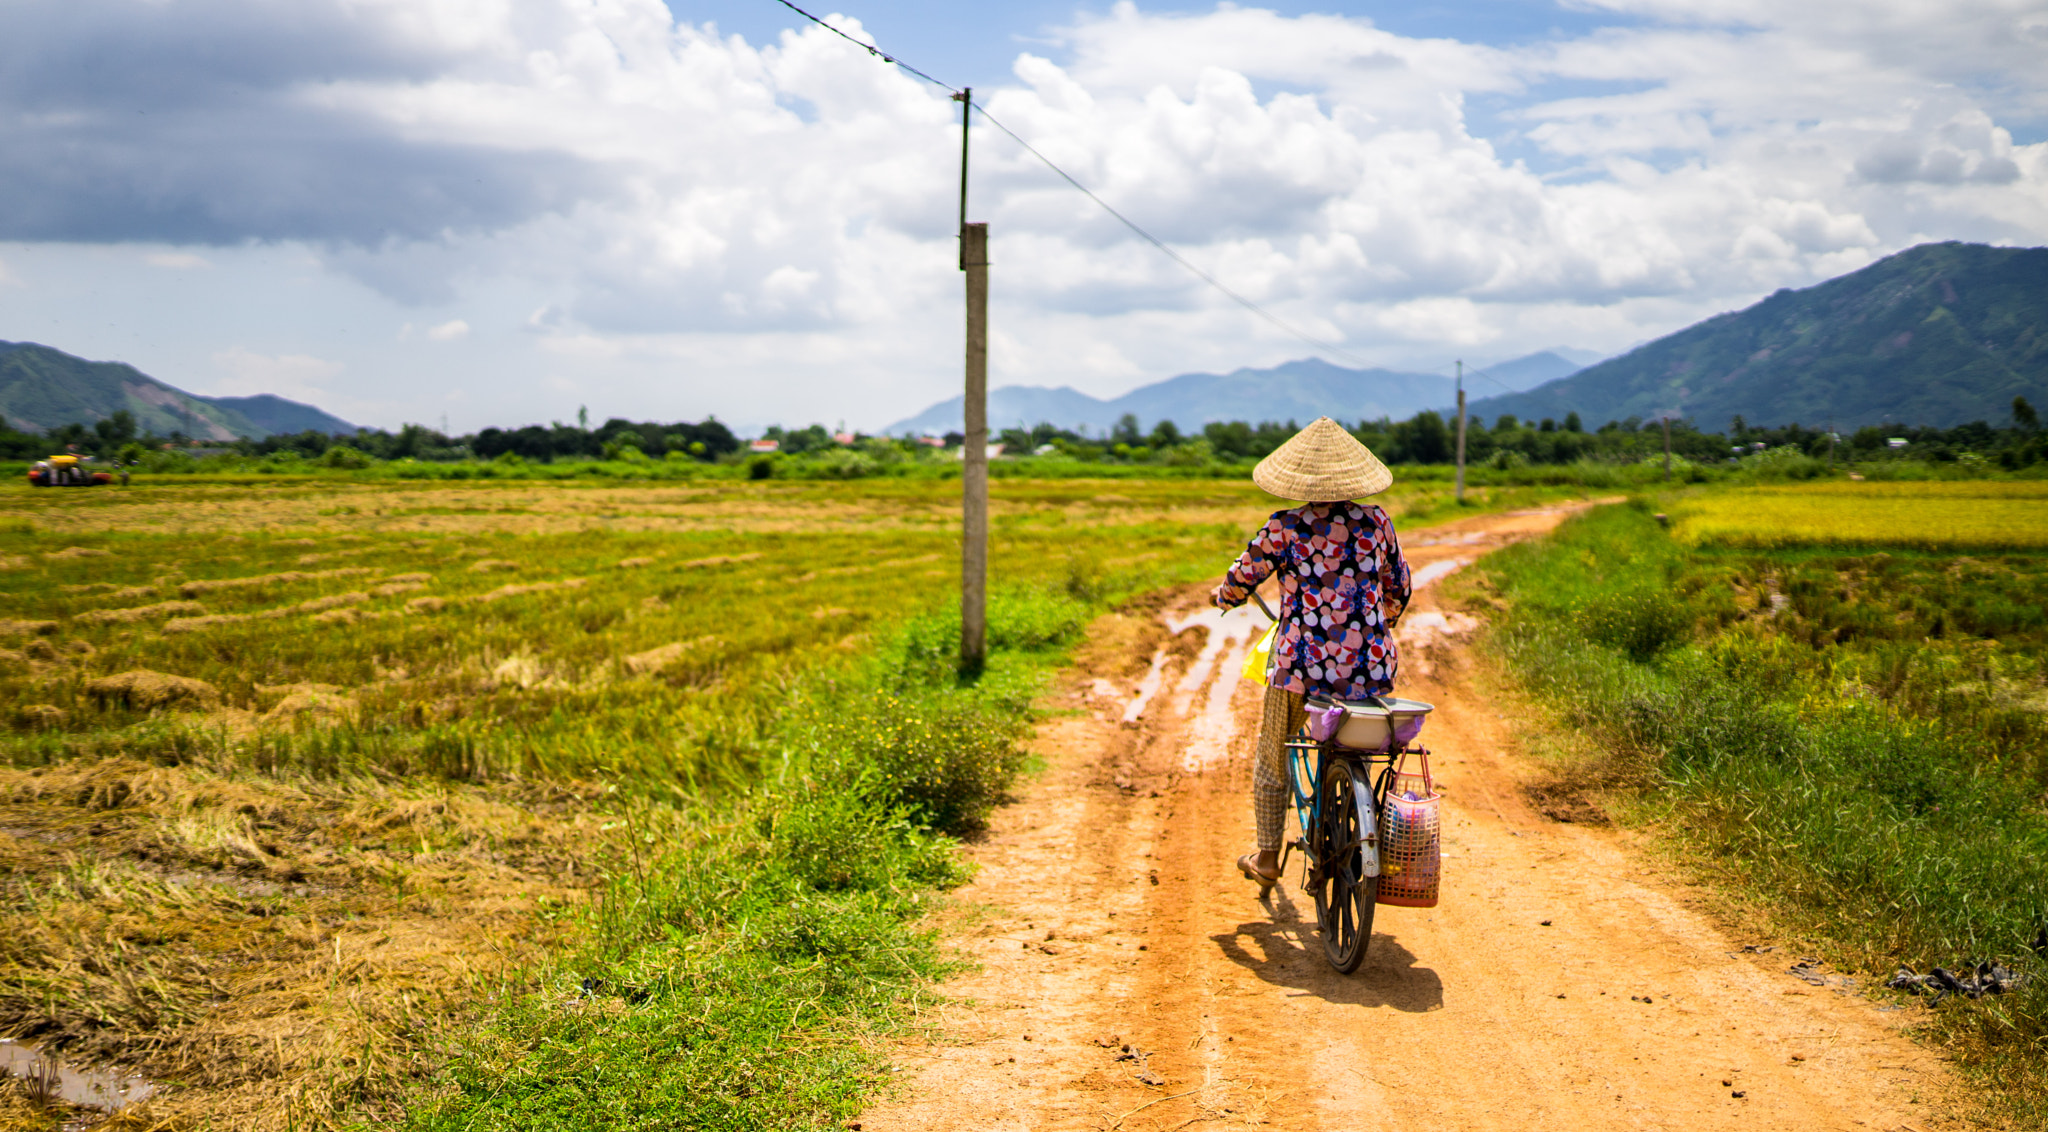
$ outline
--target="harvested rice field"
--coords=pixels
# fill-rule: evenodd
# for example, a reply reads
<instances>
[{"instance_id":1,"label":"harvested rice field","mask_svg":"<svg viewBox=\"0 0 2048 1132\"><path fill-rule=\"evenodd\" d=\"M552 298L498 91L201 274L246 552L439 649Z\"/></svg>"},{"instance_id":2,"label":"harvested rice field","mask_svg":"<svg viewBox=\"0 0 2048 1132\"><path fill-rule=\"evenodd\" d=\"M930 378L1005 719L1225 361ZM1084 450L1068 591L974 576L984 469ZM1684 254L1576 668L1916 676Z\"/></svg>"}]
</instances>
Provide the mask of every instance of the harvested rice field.
<instances>
[{"instance_id":1,"label":"harvested rice field","mask_svg":"<svg viewBox=\"0 0 2048 1132\"><path fill-rule=\"evenodd\" d=\"M0 495L0 1033L0 1055L44 1055L134 1080L130 1104L101 1127L262 1129L399 1125L447 1088L444 1071L486 1015L537 984L553 957L589 934L606 888L704 830L706 809L790 772L791 754L775 747L777 713L808 674L855 662L904 619L949 608L957 589L957 484L938 481L648 486L306 482L282 481ZM1272 502L1247 483L997 481L994 582L1078 603L1212 574ZM43 1106L33 1081L0 1082L0 1127L52 1128L94 1110ZM1395 491L1389 509L1420 512L1443 500Z\"/></svg>"},{"instance_id":2,"label":"harvested rice field","mask_svg":"<svg viewBox=\"0 0 2048 1132\"><path fill-rule=\"evenodd\" d=\"M1734 489L1696 495L1675 506L1671 514L1677 535L1687 544L1762 549L1781 547L1908 548L1934 551L2031 551L2048 548L2048 482L2003 480L1878 482L1841 481Z\"/></svg>"}]
</instances>

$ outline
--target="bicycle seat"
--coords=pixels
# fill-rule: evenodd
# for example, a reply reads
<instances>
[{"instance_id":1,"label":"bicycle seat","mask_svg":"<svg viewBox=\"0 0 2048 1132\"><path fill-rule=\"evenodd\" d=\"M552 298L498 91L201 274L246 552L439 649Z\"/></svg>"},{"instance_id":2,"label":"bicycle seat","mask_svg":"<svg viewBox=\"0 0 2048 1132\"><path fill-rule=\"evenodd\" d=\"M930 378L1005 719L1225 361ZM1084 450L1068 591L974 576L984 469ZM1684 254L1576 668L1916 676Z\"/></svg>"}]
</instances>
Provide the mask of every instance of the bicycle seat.
<instances>
[{"instance_id":1,"label":"bicycle seat","mask_svg":"<svg viewBox=\"0 0 2048 1132\"><path fill-rule=\"evenodd\" d=\"M1380 751L1399 748L1414 740L1434 705L1426 702L1390 697L1374 697L1358 700L1338 700L1311 696L1306 702L1309 734L1318 741L1333 741L1339 746L1353 750Z\"/></svg>"}]
</instances>

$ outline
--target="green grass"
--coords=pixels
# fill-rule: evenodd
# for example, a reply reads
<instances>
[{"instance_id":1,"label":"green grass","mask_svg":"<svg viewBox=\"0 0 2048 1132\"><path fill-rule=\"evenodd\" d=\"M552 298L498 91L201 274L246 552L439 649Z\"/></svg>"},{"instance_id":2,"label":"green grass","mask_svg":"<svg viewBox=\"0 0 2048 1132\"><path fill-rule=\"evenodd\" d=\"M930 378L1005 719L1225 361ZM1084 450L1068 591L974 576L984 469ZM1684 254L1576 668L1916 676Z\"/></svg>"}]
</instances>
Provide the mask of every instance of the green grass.
<instances>
[{"instance_id":1,"label":"green grass","mask_svg":"<svg viewBox=\"0 0 2048 1132\"><path fill-rule=\"evenodd\" d=\"M2010 1112L2040 1120L2048 1074L2048 972L2028 948L2048 912L2048 825L2041 703L2047 636L2031 608L2048 578L2048 563L2034 556L1972 561L1909 551L1856 556L1691 548L1668 536L1641 503L1601 509L1566 525L1552 541L1509 549L1489 559L1483 579L1513 606L1492 639L1531 694L1556 708L1558 725L1588 737L1601 758L1559 769L1568 777L1635 798L1639 811L1690 847L1697 862L1843 966L1880 981L1902 964L1923 970L1995 959L2034 973L2036 982L2005 998L1948 1002L1924 1020L1928 1034L1953 1048Z\"/></svg>"}]
</instances>

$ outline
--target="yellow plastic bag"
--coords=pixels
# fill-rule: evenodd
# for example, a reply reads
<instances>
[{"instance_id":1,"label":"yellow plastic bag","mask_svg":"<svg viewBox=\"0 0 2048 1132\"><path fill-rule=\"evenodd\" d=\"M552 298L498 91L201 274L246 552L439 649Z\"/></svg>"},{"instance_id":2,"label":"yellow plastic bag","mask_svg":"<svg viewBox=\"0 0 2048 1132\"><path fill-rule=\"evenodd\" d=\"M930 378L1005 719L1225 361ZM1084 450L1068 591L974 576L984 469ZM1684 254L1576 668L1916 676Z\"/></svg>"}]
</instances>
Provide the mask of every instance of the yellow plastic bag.
<instances>
[{"instance_id":1,"label":"yellow plastic bag","mask_svg":"<svg viewBox=\"0 0 2048 1132\"><path fill-rule=\"evenodd\" d=\"M1249 650L1242 669L1243 678L1263 686L1269 683L1268 676L1278 625L1276 621L1257 639Z\"/></svg>"}]
</instances>

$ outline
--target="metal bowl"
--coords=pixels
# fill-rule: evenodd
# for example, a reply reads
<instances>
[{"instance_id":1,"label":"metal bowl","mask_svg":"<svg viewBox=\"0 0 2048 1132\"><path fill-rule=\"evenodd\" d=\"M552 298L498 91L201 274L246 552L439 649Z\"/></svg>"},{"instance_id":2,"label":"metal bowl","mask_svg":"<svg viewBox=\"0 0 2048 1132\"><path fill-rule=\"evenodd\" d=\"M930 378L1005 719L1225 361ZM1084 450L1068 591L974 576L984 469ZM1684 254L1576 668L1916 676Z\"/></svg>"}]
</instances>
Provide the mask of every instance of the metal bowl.
<instances>
[{"instance_id":1,"label":"metal bowl","mask_svg":"<svg viewBox=\"0 0 2048 1132\"><path fill-rule=\"evenodd\" d=\"M1342 706L1346 717L1336 731L1334 742L1339 746L1351 749L1376 751L1401 747L1415 740L1433 707L1430 703L1393 697L1375 697L1360 701L1330 701L1328 706Z\"/></svg>"}]
</instances>

